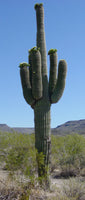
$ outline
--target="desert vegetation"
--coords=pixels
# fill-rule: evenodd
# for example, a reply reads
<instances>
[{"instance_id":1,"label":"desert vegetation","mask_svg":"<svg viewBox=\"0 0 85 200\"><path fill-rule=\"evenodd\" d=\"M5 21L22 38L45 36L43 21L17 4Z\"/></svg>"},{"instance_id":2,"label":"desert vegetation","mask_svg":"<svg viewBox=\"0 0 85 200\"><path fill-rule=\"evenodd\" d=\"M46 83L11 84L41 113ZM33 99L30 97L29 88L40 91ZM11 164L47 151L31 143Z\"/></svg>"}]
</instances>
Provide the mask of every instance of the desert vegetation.
<instances>
[{"instance_id":1,"label":"desert vegetation","mask_svg":"<svg viewBox=\"0 0 85 200\"><path fill-rule=\"evenodd\" d=\"M44 185L45 181L45 177L38 177L38 162L41 168L42 170L42 166L44 161L44 156L41 152L40 155L35 148L35 136L34 134L28 135L30 134L5 133L1 132L0 135L0 171L4 171L3 172L8 174L8 180L10 180L12 187L11 186L7 187L8 182L2 183L3 187L0 192L0 199L2 199L1 196L4 192L4 196L5 195L3 199L7 199L7 194L13 195L14 193L14 197L11 196L10 199L23 199L21 200L31 199L31 197L29 196L35 195L34 199L39 199L42 195L42 191L46 193L46 186ZM50 165L49 174L50 181L54 180L58 180L57 181L61 179L61 186L59 187L56 185L54 188L51 181L51 186L49 189L50 194L48 198L44 196L42 199L73 199L85 199L85 143L85 137L81 135L75 134L71 135L63 136L56 136L52 135L51 138L51 161ZM37 153L37 157L38 161L39 162L36 161L36 155ZM2 181L3 182L4 181L0 180L0 185ZM55 194L55 196L54 197L51 195ZM15 186L13 186L13 181L14 183ZM13 188L16 186L16 189Z\"/></svg>"}]
</instances>

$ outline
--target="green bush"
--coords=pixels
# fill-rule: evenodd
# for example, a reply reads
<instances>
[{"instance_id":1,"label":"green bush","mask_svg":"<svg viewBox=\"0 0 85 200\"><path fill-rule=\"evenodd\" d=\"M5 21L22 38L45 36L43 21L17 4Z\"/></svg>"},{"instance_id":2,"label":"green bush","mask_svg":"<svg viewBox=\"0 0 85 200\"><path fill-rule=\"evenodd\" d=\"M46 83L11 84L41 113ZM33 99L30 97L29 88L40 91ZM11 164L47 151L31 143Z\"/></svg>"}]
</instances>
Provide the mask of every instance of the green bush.
<instances>
[{"instance_id":1,"label":"green bush","mask_svg":"<svg viewBox=\"0 0 85 200\"><path fill-rule=\"evenodd\" d=\"M1 163L5 162L5 169L6 169L13 173L16 173L16 171L23 173L23 174L32 178L38 171L38 164L42 167L44 161L44 157L42 154L38 155L36 150L35 149L35 138L34 134L28 135L30 134L24 134L18 133L20 134L14 133L0 133L0 161ZM73 135L61 136L51 136L52 145L51 146L51 163L50 168L51 166L51 172L55 169L59 169L63 175L67 176L79 174L81 171L84 173L85 165L85 140L84 136L76 134L71 134ZM38 161L37 163L36 159L36 155L37 155Z\"/></svg>"},{"instance_id":2,"label":"green bush","mask_svg":"<svg viewBox=\"0 0 85 200\"><path fill-rule=\"evenodd\" d=\"M8 151L5 159L6 165L6 169L12 172L14 172L18 170L22 172L22 173L26 175L30 175L31 176L36 169L37 165L36 160L36 152L34 144L34 135L18 134L14 133L16 134L11 135L9 139L9 141L10 147Z\"/></svg>"},{"instance_id":3,"label":"green bush","mask_svg":"<svg viewBox=\"0 0 85 200\"><path fill-rule=\"evenodd\" d=\"M60 152L63 145L63 137L57 136L52 135L51 138L51 173L54 169L58 168L60 163L59 158L59 152Z\"/></svg>"},{"instance_id":4,"label":"green bush","mask_svg":"<svg viewBox=\"0 0 85 200\"><path fill-rule=\"evenodd\" d=\"M1 164L4 160L5 162L5 159L9 150L11 144L10 143L10 138L11 134L9 133L0 132L0 162Z\"/></svg>"},{"instance_id":5,"label":"green bush","mask_svg":"<svg viewBox=\"0 0 85 200\"><path fill-rule=\"evenodd\" d=\"M73 135L69 135L62 137L55 137L54 142L53 144L52 142L52 149L53 157L56 167L60 167L61 171L67 175L73 175L81 172L79 171L85 167L85 140L84 136L76 134L71 134ZM53 143L53 138L52 141Z\"/></svg>"},{"instance_id":6,"label":"green bush","mask_svg":"<svg viewBox=\"0 0 85 200\"><path fill-rule=\"evenodd\" d=\"M39 168L43 176L43 171L42 167L44 164L44 157L43 153L41 153L39 154L35 148L35 136L34 134L28 135L30 134L24 134L18 133L20 134L14 133L6 133L8 134L3 133L2 143L1 141L1 143L3 148L0 149L0 153L4 152L2 159L5 163L5 165L4 169L8 170L10 175L14 176L15 174L15 177L17 173L17 176L22 175L26 176L30 180L33 185L35 180L36 181L43 182L44 180L42 175L41 180L39 176L39 180L37 177L38 169ZM37 156L37 161L36 158L36 154Z\"/></svg>"}]
</instances>

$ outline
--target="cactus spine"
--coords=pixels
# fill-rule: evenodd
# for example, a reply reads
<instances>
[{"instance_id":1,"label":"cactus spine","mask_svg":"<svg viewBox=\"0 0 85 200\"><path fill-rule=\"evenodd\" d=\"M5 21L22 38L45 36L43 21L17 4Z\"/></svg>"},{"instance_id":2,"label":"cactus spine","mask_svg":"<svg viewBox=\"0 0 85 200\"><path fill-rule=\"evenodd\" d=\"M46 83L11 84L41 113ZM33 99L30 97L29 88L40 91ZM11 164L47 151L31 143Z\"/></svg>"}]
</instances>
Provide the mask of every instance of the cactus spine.
<instances>
[{"instance_id":1,"label":"cactus spine","mask_svg":"<svg viewBox=\"0 0 85 200\"><path fill-rule=\"evenodd\" d=\"M51 49L48 53L50 57L50 75L49 80L48 82L47 67L46 46L45 40L44 23L44 11L43 4L37 4L35 5L37 24L37 38L36 45L37 47L32 48L29 52L29 68L27 63L21 63L20 66L20 73L23 92L24 97L26 101L34 110L35 133L35 146L39 153L41 152L45 155L44 164L42 167L42 171L39 167L38 172L39 176L44 175L46 172L44 167L49 165L50 157L50 147L51 143L50 134L51 134L50 129L50 112L51 104L54 103L58 102L62 95L64 90L65 84L66 73L67 69L67 65L65 60L60 60L58 68L58 77L57 74L57 50L55 49Z\"/></svg>"}]
</instances>

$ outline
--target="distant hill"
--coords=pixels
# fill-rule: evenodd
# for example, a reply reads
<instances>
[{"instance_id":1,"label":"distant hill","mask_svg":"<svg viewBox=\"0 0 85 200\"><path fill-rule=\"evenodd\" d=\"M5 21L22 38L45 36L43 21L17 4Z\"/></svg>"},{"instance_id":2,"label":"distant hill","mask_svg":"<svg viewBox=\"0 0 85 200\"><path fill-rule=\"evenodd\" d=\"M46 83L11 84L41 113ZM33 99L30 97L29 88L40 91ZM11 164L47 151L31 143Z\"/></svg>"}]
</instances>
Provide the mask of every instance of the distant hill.
<instances>
[{"instance_id":1,"label":"distant hill","mask_svg":"<svg viewBox=\"0 0 85 200\"><path fill-rule=\"evenodd\" d=\"M5 132L13 132L12 127L11 129L8 125L4 124L0 124L0 131Z\"/></svg>"},{"instance_id":2,"label":"distant hill","mask_svg":"<svg viewBox=\"0 0 85 200\"><path fill-rule=\"evenodd\" d=\"M54 134L61 135L71 134L72 133L85 134L85 120L76 120L74 121L69 121L61 125L56 127L57 128L52 129L52 133Z\"/></svg>"},{"instance_id":3,"label":"distant hill","mask_svg":"<svg viewBox=\"0 0 85 200\"><path fill-rule=\"evenodd\" d=\"M61 125L56 127L56 128L51 129L52 134L57 135L65 135L73 133L84 134L85 134L85 121L84 119L82 120L69 121ZM12 128L5 124L0 124L0 131L4 132L8 132L12 133L14 132L23 133L27 133L29 134L34 133L34 128L30 128L16 127L12 127Z\"/></svg>"},{"instance_id":4,"label":"distant hill","mask_svg":"<svg viewBox=\"0 0 85 200\"><path fill-rule=\"evenodd\" d=\"M16 132L23 133L30 133L28 134L34 133L34 128L23 128L19 127L18 128L14 128L12 129Z\"/></svg>"},{"instance_id":5,"label":"distant hill","mask_svg":"<svg viewBox=\"0 0 85 200\"><path fill-rule=\"evenodd\" d=\"M12 127L12 128L5 124L0 124L0 131L4 132L8 132L13 133L13 132L24 133L29 133L30 134L34 132L34 128L28 128L16 127Z\"/></svg>"}]
</instances>

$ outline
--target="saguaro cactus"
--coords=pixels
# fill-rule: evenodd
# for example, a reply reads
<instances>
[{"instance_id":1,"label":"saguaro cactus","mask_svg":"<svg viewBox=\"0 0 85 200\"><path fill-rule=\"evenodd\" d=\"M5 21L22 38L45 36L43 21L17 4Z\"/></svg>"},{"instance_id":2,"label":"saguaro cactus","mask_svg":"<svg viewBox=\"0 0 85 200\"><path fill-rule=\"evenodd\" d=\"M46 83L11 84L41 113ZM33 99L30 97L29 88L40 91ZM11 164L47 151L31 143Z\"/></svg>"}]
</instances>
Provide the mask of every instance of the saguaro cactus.
<instances>
[{"instance_id":1,"label":"saguaro cactus","mask_svg":"<svg viewBox=\"0 0 85 200\"><path fill-rule=\"evenodd\" d=\"M45 157L44 162L44 166L42 166L42 170L44 175L45 173L45 166L48 166L50 158L50 147L51 141L50 136L51 132L50 127L50 120L51 120L50 116L50 112L51 104L54 103L58 102L62 95L64 90L65 84L66 73L67 69L67 65L65 60L60 60L58 68L58 77L57 74L57 50L55 49L51 49L48 53L50 57L50 73L49 80L48 82L47 68L46 47L45 39L44 24L44 11L43 4L36 4L35 6L37 22L37 42L36 47L32 48L29 52L29 65L26 63L21 63L20 66L20 73L23 92L24 97L26 101L34 110L35 133L35 146L39 153L42 151ZM39 176L41 176L41 170L39 167Z\"/></svg>"}]
</instances>

